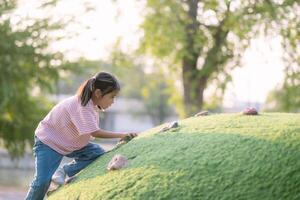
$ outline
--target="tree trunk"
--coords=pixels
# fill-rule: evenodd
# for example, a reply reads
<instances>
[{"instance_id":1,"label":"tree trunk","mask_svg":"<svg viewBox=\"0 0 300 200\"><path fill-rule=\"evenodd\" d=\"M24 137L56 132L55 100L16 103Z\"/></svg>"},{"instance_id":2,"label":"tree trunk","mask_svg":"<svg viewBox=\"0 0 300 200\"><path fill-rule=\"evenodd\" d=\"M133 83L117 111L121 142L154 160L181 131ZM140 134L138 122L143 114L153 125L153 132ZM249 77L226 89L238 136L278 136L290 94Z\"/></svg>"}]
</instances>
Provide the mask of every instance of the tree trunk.
<instances>
[{"instance_id":1,"label":"tree trunk","mask_svg":"<svg viewBox=\"0 0 300 200\"><path fill-rule=\"evenodd\" d=\"M182 73L183 77L184 97L184 102L186 115L192 115L201 110L201 109L203 105L203 97L204 91L206 87L207 81L208 78L205 76L199 77L200 75L199 71L197 68L197 56L193 61L193 62L189 59L184 59L183 62L183 69Z\"/></svg>"},{"instance_id":2,"label":"tree trunk","mask_svg":"<svg viewBox=\"0 0 300 200\"><path fill-rule=\"evenodd\" d=\"M197 37L197 33L199 29L199 23L197 20L198 0L188 0L187 3L189 8L188 15L190 22L186 26L186 54L183 58L182 63L182 78L183 82L184 96L185 114L188 115L194 114L201 109L203 102L203 92L206 86L206 78L204 77L199 79L199 71L197 68L197 62L201 49L195 45L195 40Z\"/></svg>"},{"instance_id":3,"label":"tree trunk","mask_svg":"<svg viewBox=\"0 0 300 200\"><path fill-rule=\"evenodd\" d=\"M211 77L212 73L218 70L218 65L221 64L219 60L221 48L226 42L226 38L228 34L228 30L224 29L223 25L227 19L229 12L229 6L228 8L228 12L218 26L214 35L213 34L214 44L212 47L207 53L204 63L201 69L197 69L197 62L198 58L201 54L201 49L195 45L195 40L197 37L197 32L199 28L199 22L197 21L197 17L198 1L194 0L189 0L188 2L189 10L188 15L190 19L190 23L186 27L186 54L183 58L182 67L182 75L184 91L184 99L185 109L186 115L192 115L200 111L202 108L204 101L203 97L205 88L206 88L209 77Z\"/></svg>"}]
</instances>

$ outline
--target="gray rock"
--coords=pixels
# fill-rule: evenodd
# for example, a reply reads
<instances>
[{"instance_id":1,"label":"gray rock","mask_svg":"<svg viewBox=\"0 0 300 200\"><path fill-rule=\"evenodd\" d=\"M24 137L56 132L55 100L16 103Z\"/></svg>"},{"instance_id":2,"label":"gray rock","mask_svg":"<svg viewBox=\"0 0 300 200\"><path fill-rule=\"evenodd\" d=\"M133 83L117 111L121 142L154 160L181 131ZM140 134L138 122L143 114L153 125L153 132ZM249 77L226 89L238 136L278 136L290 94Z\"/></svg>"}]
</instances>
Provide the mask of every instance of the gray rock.
<instances>
[{"instance_id":1,"label":"gray rock","mask_svg":"<svg viewBox=\"0 0 300 200\"><path fill-rule=\"evenodd\" d=\"M242 111L242 114L247 115L258 115L258 112L255 108L251 107L249 108L247 108Z\"/></svg>"},{"instance_id":2,"label":"gray rock","mask_svg":"<svg viewBox=\"0 0 300 200\"><path fill-rule=\"evenodd\" d=\"M199 112L193 116L197 117L201 116L205 116L209 115L209 112L208 111L201 111Z\"/></svg>"},{"instance_id":3,"label":"gray rock","mask_svg":"<svg viewBox=\"0 0 300 200\"><path fill-rule=\"evenodd\" d=\"M107 169L107 170L111 171L112 170L118 170L127 166L128 162L128 159L124 156L120 154L116 154L111 160L108 164Z\"/></svg>"},{"instance_id":4,"label":"gray rock","mask_svg":"<svg viewBox=\"0 0 300 200\"><path fill-rule=\"evenodd\" d=\"M174 121L170 123L166 126L161 129L160 132L164 132L173 128L175 128L179 127L179 123L176 121Z\"/></svg>"}]
</instances>

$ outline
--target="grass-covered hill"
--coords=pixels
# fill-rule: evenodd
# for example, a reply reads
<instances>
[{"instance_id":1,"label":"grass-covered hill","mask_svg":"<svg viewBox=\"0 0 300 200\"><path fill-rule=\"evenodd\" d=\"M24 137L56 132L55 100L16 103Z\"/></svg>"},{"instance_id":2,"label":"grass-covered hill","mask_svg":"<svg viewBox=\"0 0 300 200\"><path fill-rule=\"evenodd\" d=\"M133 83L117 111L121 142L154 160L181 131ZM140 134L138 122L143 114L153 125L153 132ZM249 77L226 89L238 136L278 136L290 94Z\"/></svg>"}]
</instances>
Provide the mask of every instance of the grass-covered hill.
<instances>
[{"instance_id":1,"label":"grass-covered hill","mask_svg":"<svg viewBox=\"0 0 300 200\"><path fill-rule=\"evenodd\" d=\"M49 200L73 200L126 199L131 200L135 199L146 200L151 199L155 200L162 199L194 200L198 199L205 200L280 200L300 200L300 114L268 113L263 113L256 116L247 116L239 114L222 114L189 118L185 120L179 121L179 127L165 132L157 132L161 127L155 128L115 150L101 157L80 173L77 179L72 183L63 187L49 197ZM130 160L126 168L116 171L106 171L106 165L116 153L131 157L137 156Z\"/></svg>"}]
</instances>

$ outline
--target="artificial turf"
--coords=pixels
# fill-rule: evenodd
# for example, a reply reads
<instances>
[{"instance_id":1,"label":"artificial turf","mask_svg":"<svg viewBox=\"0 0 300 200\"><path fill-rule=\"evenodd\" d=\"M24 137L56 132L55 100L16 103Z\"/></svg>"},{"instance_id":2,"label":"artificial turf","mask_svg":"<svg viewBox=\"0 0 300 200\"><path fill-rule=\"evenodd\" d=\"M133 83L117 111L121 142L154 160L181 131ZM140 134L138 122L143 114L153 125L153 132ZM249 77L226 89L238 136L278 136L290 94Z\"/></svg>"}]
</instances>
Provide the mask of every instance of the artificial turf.
<instances>
[{"instance_id":1,"label":"artificial turf","mask_svg":"<svg viewBox=\"0 0 300 200\"><path fill-rule=\"evenodd\" d=\"M276 113L262 113L256 116L247 116L239 114L220 114L198 117L194 117L179 121L179 127L165 132L159 132L160 126L147 131L133 140L117 149L102 156L81 172L73 183L64 186L50 196L48 200L72 200L79 199L83 200L96 199L129 199L152 200L164 199L193 200L197 199L206 200L240 200L244 199L263 200L293 200L300 199L300 114ZM134 158L129 160L129 165L124 169L108 172L106 167L111 158L117 153Z\"/></svg>"}]
</instances>

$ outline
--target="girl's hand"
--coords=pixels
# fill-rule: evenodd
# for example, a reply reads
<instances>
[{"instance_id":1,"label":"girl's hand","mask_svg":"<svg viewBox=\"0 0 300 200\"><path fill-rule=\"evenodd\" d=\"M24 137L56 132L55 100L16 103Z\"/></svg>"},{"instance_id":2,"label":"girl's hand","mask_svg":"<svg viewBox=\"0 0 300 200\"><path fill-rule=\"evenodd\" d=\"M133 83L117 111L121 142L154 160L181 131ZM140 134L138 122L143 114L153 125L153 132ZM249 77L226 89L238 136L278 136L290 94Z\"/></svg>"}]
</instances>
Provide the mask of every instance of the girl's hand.
<instances>
[{"instance_id":1,"label":"girl's hand","mask_svg":"<svg viewBox=\"0 0 300 200\"><path fill-rule=\"evenodd\" d=\"M133 139L133 138L137 136L137 133L125 133L127 134L123 134L123 136L119 142L121 142L121 144L124 143L126 143Z\"/></svg>"},{"instance_id":2,"label":"girl's hand","mask_svg":"<svg viewBox=\"0 0 300 200\"><path fill-rule=\"evenodd\" d=\"M129 138L132 139L138 135L138 134L134 132L132 133L126 133L124 137L129 136L127 137L131 137Z\"/></svg>"}]
</instances>

